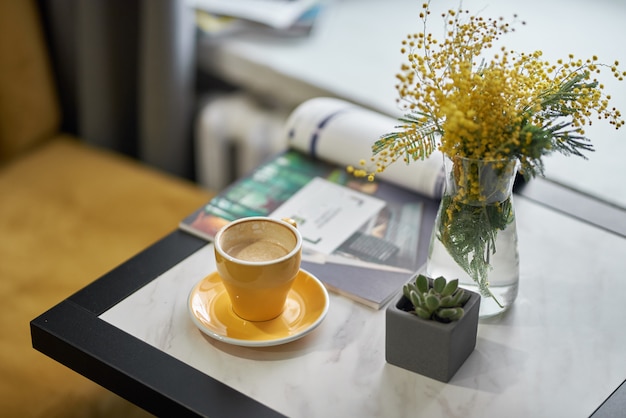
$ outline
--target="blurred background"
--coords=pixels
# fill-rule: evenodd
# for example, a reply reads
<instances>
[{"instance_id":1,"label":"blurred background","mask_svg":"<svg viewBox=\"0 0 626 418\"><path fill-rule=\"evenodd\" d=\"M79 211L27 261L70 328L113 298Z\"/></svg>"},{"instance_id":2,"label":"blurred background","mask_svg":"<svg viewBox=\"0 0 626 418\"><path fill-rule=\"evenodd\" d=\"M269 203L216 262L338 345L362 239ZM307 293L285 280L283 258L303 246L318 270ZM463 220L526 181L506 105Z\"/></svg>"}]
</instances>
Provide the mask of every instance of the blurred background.
<instances>
[{"instance_id":1,"label":"blurred background","mask_svg":"<svg viewBox=\"0 0 626 418\"><path fill-rule=\"evenodd\" d=\"M293 108L309 98L320 96L338 97L392 116L398 116L394 76L401 64L400 43L407 33L422 30L418 15L423 2L415 0L246 0L230 1L208 0L117 0L103 1L58 0L41 2L63 100L65 129L95 144L118 150L164 170L193 180L216 191L252 168L267 155L285 147L282 124ZM526 24L504 37L504 45L521 53L541 49L550 62L571 53L583 59L595 55L610 65L617 59L626 66L626 51L619 43L625 36L626 3L620 0L524 0L465 0L462 7L487 17L517 17ZM606 123L598 123L586 130L596 149L587 160L553 155L546 162L547 178L599 198L622 209L626 208L623 160L626 150L625 131L616 131ZM610 78L603 80L615 106L626 110L626 85ZM434 1L430 28L436 31L441 22L436 12L458 7L457 0ZM210 165L216 161L229 161L228 169L210 175Z\"/></svg>"}]
</instances>

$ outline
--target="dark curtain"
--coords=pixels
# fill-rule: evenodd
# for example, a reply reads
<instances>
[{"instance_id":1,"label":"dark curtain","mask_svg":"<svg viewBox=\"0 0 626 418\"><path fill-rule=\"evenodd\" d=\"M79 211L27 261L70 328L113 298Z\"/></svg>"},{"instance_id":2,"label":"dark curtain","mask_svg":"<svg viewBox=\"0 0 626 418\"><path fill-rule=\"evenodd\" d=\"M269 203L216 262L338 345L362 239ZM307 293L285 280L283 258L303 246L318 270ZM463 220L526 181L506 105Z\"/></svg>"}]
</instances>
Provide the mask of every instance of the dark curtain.
<instances>
[{"instance_id":1,"label":"dark curtain","mask_svg":"<svg viewBox=\"0 0 626 418\"><path fill-rule=\"evenodd\" d=\"M195 105L195 29L192 12L182 0L41 0L40 4L47 30L59 87L60 100L64 113L63 130L77 135L92 145L108 148L128 155L163 170L182 177L193 178L192 155L192 124Z\"/></svg>"}]
</instances>

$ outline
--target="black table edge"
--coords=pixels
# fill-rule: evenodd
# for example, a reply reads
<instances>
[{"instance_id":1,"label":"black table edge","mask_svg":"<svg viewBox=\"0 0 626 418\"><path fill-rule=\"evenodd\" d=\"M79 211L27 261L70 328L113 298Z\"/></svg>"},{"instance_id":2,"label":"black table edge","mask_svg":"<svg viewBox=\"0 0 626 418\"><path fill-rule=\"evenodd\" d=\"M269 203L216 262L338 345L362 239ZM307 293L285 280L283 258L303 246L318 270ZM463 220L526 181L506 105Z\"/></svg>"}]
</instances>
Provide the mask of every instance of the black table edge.
<instances>
[{"instance_id":1,"label":"black table edge","mask_svg":"<svg viewBox=\"0 0 626 418\"><path fill-rule=\"evenodd\" d=\"M207 242L181 231L175 231L153 245L33 320L30 324L32 346L37 350L153 414L160 416L235 416L276 417L282 415L211 377L100 319L99 315L207 244Z\"/></svg>"},{"instance_id":2,"label":"black table edge","mask_svg":"<svg viewBox=\"0 0 626 418\"><path fill-rule=\"evenodd\" d=\"M615 390L593 413L590 418L613 418L623 416L626 410L626 379Z\"/></svg>"}]
</instances>

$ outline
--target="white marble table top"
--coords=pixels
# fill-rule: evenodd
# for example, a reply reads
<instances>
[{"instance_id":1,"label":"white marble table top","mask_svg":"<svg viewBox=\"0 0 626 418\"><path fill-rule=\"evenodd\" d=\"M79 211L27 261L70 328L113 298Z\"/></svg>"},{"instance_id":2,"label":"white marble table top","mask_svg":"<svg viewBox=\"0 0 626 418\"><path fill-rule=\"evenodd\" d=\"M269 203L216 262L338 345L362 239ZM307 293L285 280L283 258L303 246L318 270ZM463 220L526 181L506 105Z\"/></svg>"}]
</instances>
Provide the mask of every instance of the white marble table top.
<instances>
[{"instance_id":1,"label":"white marble table top","mask_svg":"<svg viewBox=\"0 0 626 418\"><path fill-rule=\"evenodd\" d=\"M375 311L332 293L328 315L320 326L302 339L285 345L261 348L248 348L229 345L204 336L193 324L187 312L187 298L191 287L214 269L212 246L208 245L101 315L102 319L272 408L290 417L416 417L500 416L515 417L588 417L626 377L626 314L623 297L626 293L626 239L549 210L519 196L516 203L521 267L520 293L512 309L502 316L479 322L477 348L449 383L445 384L385 363L384 347L384 310Z\"/></svg>"}]
</instances>

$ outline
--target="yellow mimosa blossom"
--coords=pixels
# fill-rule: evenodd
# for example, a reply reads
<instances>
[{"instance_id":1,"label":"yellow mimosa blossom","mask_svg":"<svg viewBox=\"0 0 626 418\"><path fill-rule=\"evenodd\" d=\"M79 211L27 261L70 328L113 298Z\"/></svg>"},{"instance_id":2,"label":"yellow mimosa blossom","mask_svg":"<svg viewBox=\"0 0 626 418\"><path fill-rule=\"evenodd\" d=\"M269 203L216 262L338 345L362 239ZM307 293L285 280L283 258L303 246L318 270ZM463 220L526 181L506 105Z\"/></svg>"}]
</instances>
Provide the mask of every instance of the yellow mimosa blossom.
<instances>
[{"instance_id":1,"label":"yellow mimosa blossom","mask_svg":"<svg viewBox=\"0 0 626 418\"><path fill-rule=\"evenodd\" d=\"M373 146L375 171L359 173L364 176L373 175L399 160L406 163L427 157L437 148L450 157L458 156L490 160L519 159L523 174L530 176L543 173L542 157L554 151L581 156L592 147L583 128L597 118L604 119L619 129L625 124L620 111L609 106L610 96L603 93L603 86L593 77L603 70L610 70L614 77L621 80L626 74L620 71L618 61L609 66L598 62L597 55L583 61L571 54L553 64L542 59L542 52L520 53L501 47L488 59L482 58L500 37L514 30L513 25L502 18L494 19L471 15L465 10L450 10L442 16L445 26L445 39L439 40L425 30L430 16L430 2L424 4L420 17L424 24L423 32L408 35L402 42L402 51L407 59L396 76L399 106L406 112L397 131L382 136Z\"/></svg>"}]
</instances>

